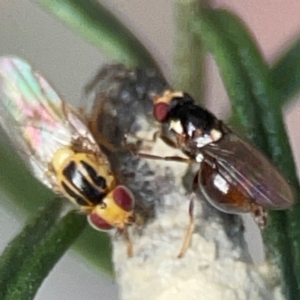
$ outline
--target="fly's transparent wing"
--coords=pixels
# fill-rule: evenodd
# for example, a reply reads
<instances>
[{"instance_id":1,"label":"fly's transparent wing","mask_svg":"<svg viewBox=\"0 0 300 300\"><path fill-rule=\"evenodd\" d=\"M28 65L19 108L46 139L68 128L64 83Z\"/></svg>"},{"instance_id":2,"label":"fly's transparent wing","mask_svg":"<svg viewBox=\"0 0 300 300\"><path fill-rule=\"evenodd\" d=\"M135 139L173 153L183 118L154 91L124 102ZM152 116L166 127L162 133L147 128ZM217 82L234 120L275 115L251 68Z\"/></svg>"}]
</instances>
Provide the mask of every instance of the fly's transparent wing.
<instances>
[{"instance_id":1,"label":"fly's transparent wing","mask_svg":"<svg viewBox=\"0 0 300 300\"><path fill-rule=\"evenodd\" d=\"M223 138L218 143L209 145L203 149L206 156L213 161L220 175L239 190L247 196L252 198L253 202L266 208L275 209L283 209L291 206L294 200L294 196L290 186L278 171L262 154L248 143L241 139L233 133L231 132L225 134Z\"/></svg>"},{"instance_id":2,"label":"fly's transparent wing","mask_svg":"<svg viewBox=\"0 0 300 300\"><path fill-rule=\"evenodd\" d=\"M91 150L99 151L98 147L89 132L86 126L72 108L64 103L46 80L25 61L16 57L0 57L0 124L20 154L24 161L28 164L34 175L46 185L52 187L48 175L44 175L48 170L53 155L59 148L63 147L70 146L74 140L82 138L85 147Z\"/></svg>"}]
</instances>

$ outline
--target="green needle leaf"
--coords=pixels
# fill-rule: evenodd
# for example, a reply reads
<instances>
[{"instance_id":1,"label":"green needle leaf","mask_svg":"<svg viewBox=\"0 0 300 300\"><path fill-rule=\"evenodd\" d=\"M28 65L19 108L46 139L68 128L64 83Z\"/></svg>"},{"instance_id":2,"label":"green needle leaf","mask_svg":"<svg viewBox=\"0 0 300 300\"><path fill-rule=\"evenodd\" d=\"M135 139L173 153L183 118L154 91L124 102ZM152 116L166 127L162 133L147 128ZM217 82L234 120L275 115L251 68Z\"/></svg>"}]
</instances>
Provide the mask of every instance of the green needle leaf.
<instances>
[{"instance_id":1,"label":"green needle leaf","mask_svg":"<svg viewBox=\"0 0 300 300\"><path fill-rule=\"evenodd\" d=\"M300 39L298 39L285 53L284 55L280 57L277 61L272 67L270 73L271 78L274 87L276 87L281 105L283 105L299 92L300 88Z\"/></svg>"},{"instance_id":2,"label":"green needle leaf","mask_svg":"<svg viewBox=\"0 0 300 300\"><path fill-rule=\"evenodd\" d=\"M277 91L273 86L270 80L268 66L264 61L256 45L245 26L238 18L226 11L220 10L216 10L211 13L214 21L219 23L219 28L226 28L225 32L227 37L235 47L238 55L236 58L240 63L249 79L250 87L253 94L256 106L258 108L259 116L263 129L266 133L266 138L268 141L268 152L274 161L282 170L289 169L294 172L294 175L286 177L295 177L295 165L293 160L288 138L286 133L281 110L281 105L278 105L278 96Z\"/></svg>"},{"instance_id":3,"label":"green needle leaf","mask_svg":"<svg viewBox=\"0 0 300 300\"><path fill-rule=\"evenodd\" d=\"M111 245L110 238L108 234L104 232L100 232L93 229L88 225L83 232L80 237L74 244L74 248L79 251L80 254L94 264L92 265L103 271L107 274L113 276L113 268L111 256Z\"/></svg>"},{"instance_id":4,"label":"green needle leaf","mask_svg":"<svg viewBox=\"0 0 300 300\"><path fill-rule=\"evenodd\" d=\"M188 1L176 0L174 3L174 13L176 29L175 44L173 79L173 85L178 90L188 91L191 96L198 101L198 104L203 104L204 100L203 98L205 90L205 52L203 48L202 43L195 33L191 29L190 16L194 14L197 11L201 11L204 1L194 0Z\"/></svg>"},{"instance_id":5,"label":"green needle leaf","mask_svg":"<svg viewBox=\"0 0 300 300\"><path fill-rule=\"evenodd\" d=\"M260 124L257 119L257 108L254 100L254 96L251 90L249 79L241 63L237 58L238 53L221 29L217 26L210 10L206 10L194 17L193 24L193 29L202 41L204 45L213 55L218 65L226 88L229 96L233 104L233 111L248 138L255 142L259 147L263 148L265 143L264 137L261 133L261 129Z\"/></svg>"},{"instance_id":6,"label":"green needle leaf","mask_svg":"<svg viewBox=\"0 0 300 300\"><path fill-rule=\"evenodd\" d=\"M62 205L62 201L58 199L55 199L43 209L39 213L38 217L30 221L27 226L23 229L21 233L14 238L7 246L0 258L0 298L3 299L4 295L7 291L8 285L13 279L15 275L19 272L22 265L25 260L32 256L32 247L42 239L45 234L53 225L56 221L59 215Z\"/></svg>"},{"instance_id":7,"label":"green needle leaf","mask_svg":"<svg viewBox=\"0 0 300 300\"><path fill-rule=\"evenodd\" d=\"M130 31L114 16L97 1L93 0L36 0L36 2L42 5L47 10L51 12L60 19L91 44L97 47L106 55L111 59L115 61L120 62L130 67L138 65L138 66L155 67L158 71L159 69L154 60L148 51Z\"/></svg>"},{"instance_id":8,"label":"green needle leaf","mask_svg":"<svg viewBox=\"0 0 300 300\"><path fill-rule=\"evenodd\" d=\"M39 241L31 245L31 253L22 262L20 269L11 280L4 298L5 300L26 299L33 299L33 298L42 282L57 262L74 241L76 240L86 225L86 217L77 213L77 212L72 211L64 217L48 231L44 235Z\"/></svg>"},{"instance_id":9,"label":"green needle leaf","mask_svg":"<svg viewBox=\"0 0 300 300\"><path fill-rule=\"evenodd\" d=\"M300 191L295 169L295 166L288 138L286 133L281 110L281 104L278 99L278 94L270 80L268 67L262 58L256 45L248 31L240 20L232 14L222 10L210 10L198 19L197 29L201 29L202 24L201 36L203 41L208 44L208 48L214 55L218 63L222 62L219 66L225 82L233 75L224 71L226 64L219 58L223 55L227 59L231 57L225 51L231 44L231 54L235 56L235 63L232 58L229 62L239 66L241 71L239 74L237 67L234 71L241 76L240 80L244 82L243 88L247 84L253 97L252 102L250 102L244 97L245 102L239 104L245 107L244 113L240 118L247 116L247 108L254 107L250 112L251 116L256 110L256 119L250 118L250 121L255 121L259 125L256 133L264 136L265 143L261 144L254 140L258 147L268 154L291 182L295 188L297 199L300 195ZM300 279L300 267L299 230L295 230L297 222L299 222L299 203L296 203L293 210L289 213L283 212L278 212L272 213L272 235L276 235L276 244L281 254L281 258L283 265L283 271L291 299L299 299L299 290L298 290ZM213 45L207 41L207 37L212 31L217 41ZM238 86L232 87L227 84L228 94L233 87L239 90ZM235 105L237 105L235 99L230 95Z\"/></svg>"}]
</instances>

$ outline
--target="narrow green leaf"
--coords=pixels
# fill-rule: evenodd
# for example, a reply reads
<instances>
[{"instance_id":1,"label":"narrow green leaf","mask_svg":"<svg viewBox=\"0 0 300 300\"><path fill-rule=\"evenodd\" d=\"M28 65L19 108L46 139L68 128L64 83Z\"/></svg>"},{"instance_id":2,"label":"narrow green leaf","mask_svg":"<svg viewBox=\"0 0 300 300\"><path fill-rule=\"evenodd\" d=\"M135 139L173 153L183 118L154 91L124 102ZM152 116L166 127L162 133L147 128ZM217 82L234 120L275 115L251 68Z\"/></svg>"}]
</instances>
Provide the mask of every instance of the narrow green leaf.
<instances>
[{"instance_id":1,"label":"narrow green leaf","mask_svg":"<svg viewBox=\"0 0 300 300\"><path fill-rule=\"evenodd\" d=\"M55 199L43 209L39 213L37 217L29 222L27 226L23 229L21 233L14 238L7 246L0 258L0 299L3 299L5 294L7 291L8 286L22 266L23 262L32 256L32 246L36 244L53 225L56 221L59 215L62 203L59 199Z\"/></svg>"},{"instance_id":2,"label":"narrow green leaf","mask_svg":"<svg viewBox=\"0 0 300 300\"><path fill-rule=\"evenodd\" d=\"M191 27L190 17L196 12L201 11L202 7L206 1L193 0L189 1L176 0L174 3L174 15L176 28L175 29L175 47L172 82L174 87L178 90L188 91L188 92L200 105L204 103L205 83L205 52L203 48L201 40L196 36Z\"/></svg>"},{"instance_id":3,"label":"narrow green leaf","mask_svg":"<svg viewBox=\"0 0 300 300\"><path fill-rule=\"evenodd\" d=\"M32 245L31 254L25 261L24 259L22 266L19 271L10 283L7 293L3 299L8 300L28 300L33 298L42 282L57 262L74 241L76 240L86 225L86 219L84 215L81 215L76 212L72 211L64 217L48 231L47 231L42 239L37 243Z\"/></svg>"},{"instance_id":4,"label":"narrow green leaf","mask_svg":"<svg viewBox=\"0 0 300 300\"><path fill-rule=\"evenodd\" d=\"M282 105L286 103L294 96L299 93L300 87L300 38L289 47L289 48L274 64L271 69L270 74L273 84L277 90L280 102Z\"/></svg>"},{"instance_id":5,"label":"narrow green leaf","mask_svg":"<svg viewBox=\"0 0 300 300\"><path fill-rule=\"evenodd\" d=\"M121 62L130 67L138 65L138 66L155 67L158 71L159 69L154 60L148 51L130 31L114 16L97 1L93 0L34 0L73 29L77 34L81 36L87 41L98 48L111 59L117 62Z\"/></svg>"},{"instance_id":6,"label":"narrow green leaf","mask_svg":"<svg viewBox=\"0 0 300 300\"><path fill-rule=\"evenodd\" d=\"M209 10L205 10L203 13L196 15L192 22L193 26L192 28L202 41L204 45L213 55L220 69L221 75L229 96L232 102L233 112L243 129L249 139L253 141L261 148L263 148L265 144L264 136L262 135L259 121L257 119L257 108L254 101L254 96L251 91L249 79L243 68L240 61L236 58L238 54L236 50L221 29L217 26L212 18Z\"/></svg>"},{"instance_id":7,"label":"narrow green leaf","mask_svg":"<svg viewBox=\"0 0 300 300\"><path fill-rule=\"evenodd\" d=\"M235 15L223 10L216 10L211 12L211 17L214 22L218 22L220 28L225 28L224 33L234 46L237 54L236 60L240 62L245 72L248 76L251 90L255 97L254 99L258 109L259 115L263 129L267 133L266 137L268 144L268 151L269 155L282 171L289 170L291 174L286 174L287 177L296 179L294 183L298 182L296 175L294 161L285 128L282 116L281 105L278 105L278 96L277 91L273 86L270 80L268 66L264 61L258 49L256 44L243 23Z\"/></svg>"},{"instance_id":8,"label":"narrow green leaf","mask_svg":"<svg viewBox=\"0 0 300 300\"><path fill-rule=\"evenodd\" d=\"M300 196L299 187L292 155L282 116L281 105L278 99L278 95L270 80L268 68L248 31L239 19L226 11L211 11L206 15L215 25L218 29L220 35L225 36L230 43L235 48L236 60L241 66L248 78L248 83L254 96L255 105L258 107L256 120L262 125L261 132L265 132L265 141L268 149L263 148L276 164L289 179L296 190L297 199ZM276 245L281 253L283 270L289 291L290 299L299 299L299 289L300 272L299 237L299 221L299 203L296 203L293 210L289 213L283 212L272 212L272 235L276 237ZM248 107L250 103L244 102L245 107ZM287 219L289 227L287 229ZM294 272L290 271L294 269Z\"/></svg>"}]
</instances>

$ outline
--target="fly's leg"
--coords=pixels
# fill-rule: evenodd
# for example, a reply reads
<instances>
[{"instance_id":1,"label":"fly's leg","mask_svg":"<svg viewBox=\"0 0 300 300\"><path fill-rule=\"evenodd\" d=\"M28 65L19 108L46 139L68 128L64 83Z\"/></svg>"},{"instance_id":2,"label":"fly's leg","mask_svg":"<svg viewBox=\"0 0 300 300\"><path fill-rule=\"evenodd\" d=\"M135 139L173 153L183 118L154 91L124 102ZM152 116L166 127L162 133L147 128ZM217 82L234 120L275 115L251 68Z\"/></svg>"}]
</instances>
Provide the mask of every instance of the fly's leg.
<instances>
[{"instance_id":1,"label":"fly's leg","mask_svg":"<svg viewBox=\"0 0 300 300\"><path fill-rule=\"evenodd\" d=\"M151 146L147 145L146 146L142 144L148 143L146 144L154 144L157 140L157 139L160 135L160 131L158 130L153 134L152 138L142 138L132 133L128 133L124 135L124 147L131 151L135 153L141 150L151 150ZM131 142L129 141L132 140Z\"/></svg>"},{"instance_id":2,"label":"fly's leg","mask_svg":"<svg viewBox=\"0 0 300 300\"><path fill-rule=\"evenodd\" d=\"M129 133L125 135L125 142L126 146L131 153L142 158L157 160L173 161L187 163L189 164L193 162L193 160L189 158L186 158L178 156L162 156L149 154L140 152L140 151L151 150L151 147L143 145L145 142L153 144L157 141L158 137L167 145L172 148L177 149L179 148L179 144L167 136L163 135L161 130L156 131L151 139L141 138L136 136L136 135ZM133 139L137 142L133 143L128 143L129 138L130 139Z\"/></svg>"},{"instance_id":3,"label":"fly's leg","mask_svg":"<svg viewBox=\"0 0 300 300\"><path fill-rule=\"evenodd\" d=\"M172 148L177 149L179 148L179 145L174 141L167 136L165 136L161 134L160 137L163 142L167 145Z\"/></svg>"},{"instance_id":4,"label":"fly's leg","mask_svg":"<svg viewBox=\"0 0 300 300\"><path fill-rule=\"evenodd\" d=\"M148 145L143 147L142 146L143 143L154 144L158 139L159 138L167 145L172 148L177 149L179 148L178 144L173 140L167 136L166 136L162 134L162 129L158 130L153 134L152 138L143 138L139 137L134 134L130 133L127 133L125 136L125 144L126 144L136 149L143 150L148 150L149 146ZM135 143L133 144L128 143L128 140L131 139L135 140Z\"/></svg>"},{"instance_id":5,"label":"fly's leg","mask_svg":"<svg viewBox=\"0 0 300 300\"><path fill-rule=\"evenodd\" d=\"M99 132L96 133L95 137L98 143L99 144L108 150L115 153L124 151L124 149L120 148L118 148L112 144L112 143L108 141L106 137L105 137Z\"/></svg>"},{"instance_id":6,"label":"fly's leg","mask_svg":"<svg viewBox=\"0 0 300 300\"><path fill-rule=\"evenodd\" d=\"M126 227L125 225L124 229L119 229L119 234L120 232L123 236L125 240L127 248L127 255L129 258L133 257L133 246L132 241L129 234L128 229L127 225Z\"/></svg>"},{"instance_id":7,"label":"fly's leg","mask_svg":"<svg viewBox=\"0 0 300 300\"><path fill-rule=\"evenodd\" d=\"M267 223L268 214L267 210L260 206L255 204L253 204L251 208L251 213L254 218L255 221L260 228L260 229L264 229Z\"/></svg>"},{"instance_id":8,"label":"fly's leg","mask_svg":"<svg viewBox=\"0 0 300 300\"><path fill-rule=\"evenodd\" d=\"M193 235L194 229L194 219L195 221L194 212L194 203L196 196L196 191L198 187L198 172L194 177L192 187L192 191L193 191L190 196L189 212L189 216L190 220L186 232L182 246L182 247L177 257L180 258L182 258L185 254L191 243L192 233Z\"/></svg>"},{"instance_id":9,"label":"fly's leg","mask_svg":"<svg viewBox=\"0 0 300 300\"><path fill-rule=\"evenodd\" d=\"M133 152L133 154L138 156L142 158L157 160L173 161L187 163L189 164L193 162L193 160L189 158L186 158L178 156L160 156L149 154L137 152Z\"/></svg>"},{"instance_id":10,"label":"fly's leg","mask_svg":"<svg viewBox=\"0 0 300 300\"><path fill-rule=\"evenodd\" d=\"M141 146L133 145L132 147L129 145L131 153L141 158L143 158L157 160L173 161L187 163L191 163L194 161L191 159L178 156L162 156L144 153L140 152L141 148ZM165 143L169 144L168 145L177 149L176 144L176 143L167 137L161 137ZM160 133L158 130L154 135L152 139L150 141L154 143ZM136 137L140 143L144 142L145 141L149 141L149 140L145 140L138 137ZM144 150L146 150L145 147Z\"/></svg>"},{"instance_id":11,"label":"fly's leg","mask_svg":"<svg viewBox=\"0 0 300 300\"><path fill-rule=\"evenodd\" d=\"M193 234L195 225L194 224L194 207L195 193L192 193L190 196L189 213L189 217L190 219L189 224L187 228L183 243L180 251L177 257L180 258L182 258L185 254L188 248L190 247L192 235Z\"/></svg>"}]
</instances>

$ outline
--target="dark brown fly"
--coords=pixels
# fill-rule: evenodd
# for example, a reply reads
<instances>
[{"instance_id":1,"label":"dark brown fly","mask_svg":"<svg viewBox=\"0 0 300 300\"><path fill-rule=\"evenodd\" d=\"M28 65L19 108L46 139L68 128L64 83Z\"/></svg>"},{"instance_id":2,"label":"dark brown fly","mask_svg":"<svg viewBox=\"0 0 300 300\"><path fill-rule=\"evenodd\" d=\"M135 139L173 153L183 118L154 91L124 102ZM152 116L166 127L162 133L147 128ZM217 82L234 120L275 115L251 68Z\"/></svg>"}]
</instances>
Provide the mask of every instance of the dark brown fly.
<instances>
[{"instance_id":1,"label":"dark brown fly","mask_svg":"<svg viewBox=\"0 0 300 300\"><path fill-rule=\"evenodd\" d=\"M170 129L175 135L176 139L175 146L180 149L193 161L198 162L200 166L195 178L195 185L206 199L215 207L221 211L232 214L245 213L252 213L259 226L264 227L266 220L266 214L265 209L285 209L293 205L294 199L291 187L277 169L255 148L232 132L225 124L208 111L195 104L193 99L187 93L166 91L163 95L154 97L154 108L153 115L159 122L168 124ZM179 256L183 256L189 245L193 226L193 197L191 197L190 214L190 224L183 247ZM141 157L183 161L187 159L164 157L156 157L139 153ZM168 138L162 137L169 144L173 144Z\"/></svg>"}]
</instances>

